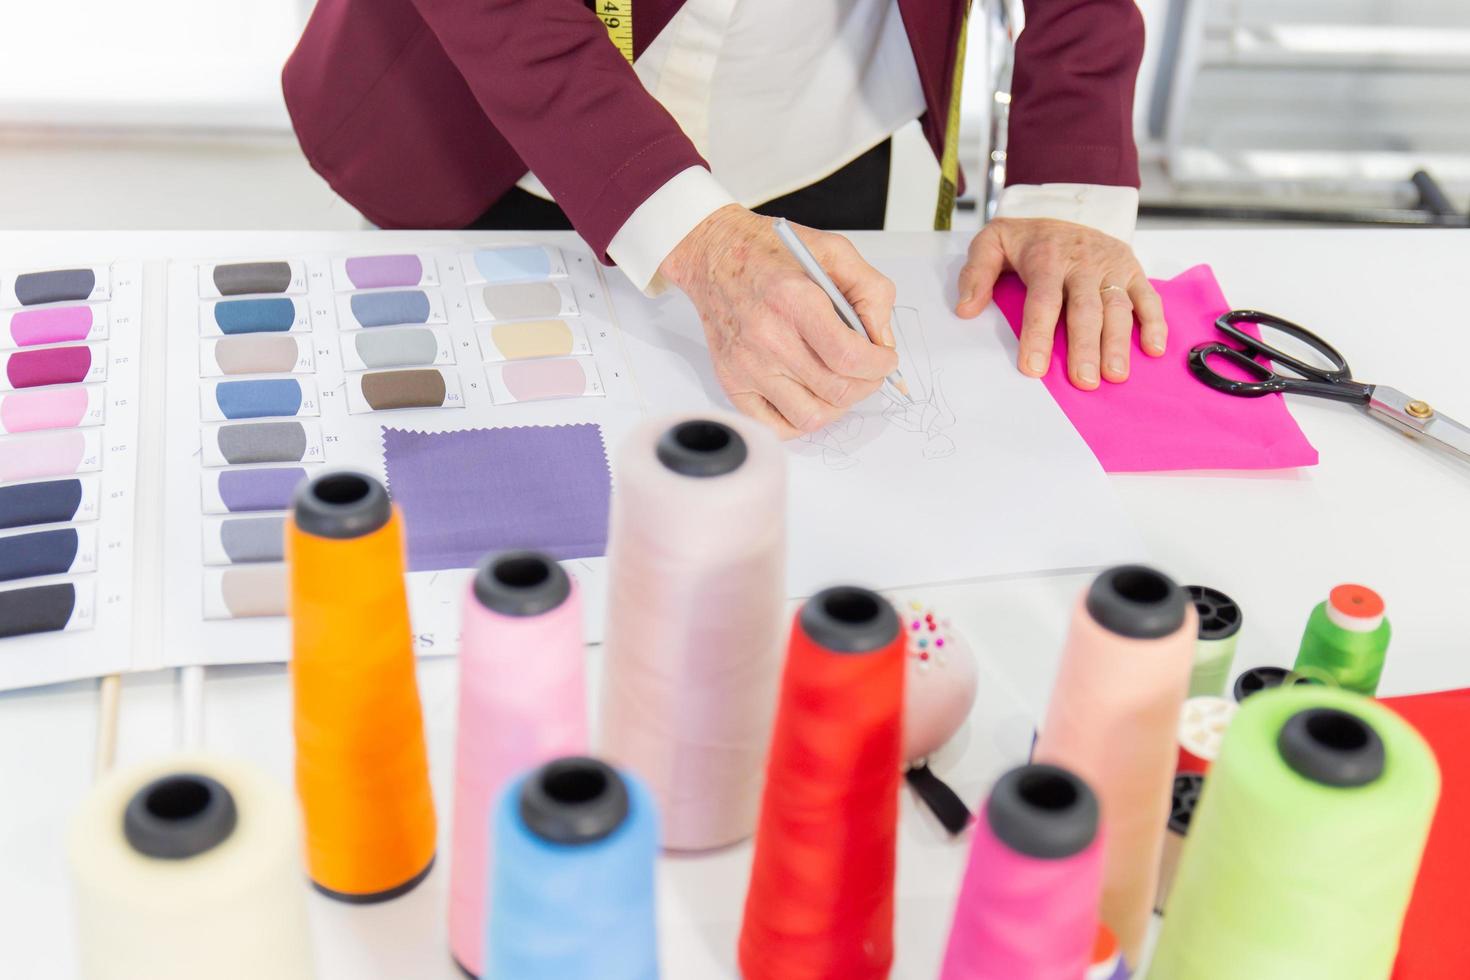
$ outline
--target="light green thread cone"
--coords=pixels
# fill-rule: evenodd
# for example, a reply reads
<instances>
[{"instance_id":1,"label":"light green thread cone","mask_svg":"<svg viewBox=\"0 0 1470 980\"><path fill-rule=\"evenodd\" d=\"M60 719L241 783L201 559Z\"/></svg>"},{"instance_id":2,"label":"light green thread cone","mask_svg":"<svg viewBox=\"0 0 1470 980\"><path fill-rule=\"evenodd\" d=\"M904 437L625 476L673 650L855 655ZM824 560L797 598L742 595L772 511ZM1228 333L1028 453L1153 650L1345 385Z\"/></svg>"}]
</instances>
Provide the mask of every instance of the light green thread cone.
<instances>
[{"instance_id":1,"label":"light green thread cone","mask_svg":"<svg viewBox=\"0 0 1470 980\"><path fill-rule=\"evenodd\" d=\"M1186 840L1148 977L1154 980L1377 980L1389 975L1439 789L1439 770L1427 745L1409 725L1382 705L1350 692L1316 685L1267 690L1244 702L1226 734L1219 759L1212 766ZM1302 776L1284 760L1277 743L1283 726L1300 711L1332 707L1364 721L1383 741L1383 770L1377 778L1361 786L1333 787Z\"/></svg>"}]
</instances>

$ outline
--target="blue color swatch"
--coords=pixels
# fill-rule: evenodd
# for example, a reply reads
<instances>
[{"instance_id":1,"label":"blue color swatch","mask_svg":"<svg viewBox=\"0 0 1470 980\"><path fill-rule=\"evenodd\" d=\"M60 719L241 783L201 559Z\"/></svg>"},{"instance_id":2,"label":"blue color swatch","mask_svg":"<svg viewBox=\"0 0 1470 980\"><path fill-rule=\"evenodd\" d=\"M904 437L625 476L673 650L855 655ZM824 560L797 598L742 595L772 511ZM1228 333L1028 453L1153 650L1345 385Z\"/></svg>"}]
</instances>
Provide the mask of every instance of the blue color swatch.
<instances>
[{"instance_id":1,"label":"blue color swatch","mask_svg":"<svg viewBox=\"0 0 1470 980\"><path fill-rule=\"evenodd\" d=\"M263 379L221 382L217 385L215 391L216 402L225 419L241 419L297 415L302 403L302 388L296 379Z\"/></svg>"},{"instance_id":2,"label":"blue color swatch","mask_svg":"<svg viewBox=\"0 0 1470 980\"><path fill-rule=\"evenodd\" d=\"M215 321L221 332L227 335L261 332L278 332L289 331L295 321L296 313L294 301L288 298L264 298L220 301L214 307Z\"/></svg>"},{"instance_id":3,"label":"blue color swatch","mask_svg":"<svg viewBox=\"0 0 1470 980\"><path fill-rule=\"evenodd\" d=\"M546 250L539 245L475 250L474 261L477 269L486 282L495 283L547 278L550 274L550 259Z\"/></svg>"},{"instance_id":4,"label":"blue color swatch","mask_svg":"<svg viewBox=\"0 0 1470 980\"><path fill-rule=\"evenodd\" d=\"M68 528L15 535L0 539L0 582L43 575L68 573L77 556L79 541L76 529Z\"/></svg>"},{"instance_id":5,"label":"blue color swatch","mask_svg":"<svg viewBox=\"0 0 1470 980\"><path fill-rule=\"evenodd\" d=\"M351 312L361 326L368 327L424 323L429 319L430 305L427 294L420 290L396 290L353 294L350 301Z\"/></svg>"}]
</instances>

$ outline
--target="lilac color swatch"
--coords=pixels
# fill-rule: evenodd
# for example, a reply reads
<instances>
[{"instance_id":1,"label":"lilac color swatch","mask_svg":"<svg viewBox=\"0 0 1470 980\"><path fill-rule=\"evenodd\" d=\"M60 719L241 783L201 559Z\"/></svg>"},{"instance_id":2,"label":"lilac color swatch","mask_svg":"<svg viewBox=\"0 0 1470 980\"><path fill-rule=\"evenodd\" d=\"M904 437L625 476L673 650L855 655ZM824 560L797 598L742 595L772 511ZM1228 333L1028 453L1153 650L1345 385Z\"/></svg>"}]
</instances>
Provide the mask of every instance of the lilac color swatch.
<instances>
[{"instance_id":1,"label":"lilac color swatch","mask_svg":"<svg viewBox=\"0 0 1470 980\"><path fill-rule=\"evenodd\" d=\"M473 567L488 552L510 549L539 549L559 560L603 555L606 550L611 481L601 427L592 423L567 425L488 428L432 433L392 428L383 428L385 467L390 494L401 509L408 539L409 570L416 571Z\"/></svg>"},{"instance_id":2,"label":"lilac color swatch","mask_svg":"<svg viewBox=\"0 0 1470 980\"><path fill-rule=\"evenodd\" d=\"M241 469L223 470L218 477L218 490L221 501L230 512L284 510L289 508L294 489L306 479L306 471L300 467Z\"/></svg>"},{"instance_id":3,"label":"lilac color swatch","mask_svg":"<svg viewBox=\"0 0 1470 980\"><path fill-rule=\"evenodd\" d=\"M411 254L354 257L346 259L345 266L347 275L353 286L358 289L397 286L411 286L420 284L423 274L423 266L418 256Z\"/></svg>"},{"instance_id":4,"label":"lilac color swatch","mask_svg":"<svg viewBox=\"0 0 1470 980\"><path fill-rule=\"evenodd\" d=\"M89 305L51 307L16 312L11 318L10 329L14 343L21 347L85 339L93 328L93 311Z\"/></svg>"},{"instance_id":5,"label":"lilac color swatch","mask_svg":"<svg viewBox=\"0 0 1470 980\"><path fill-rule=\"evenodd\" d=\"M1278 394L1257 398L1236 397L1207 387L1189 374L1187 352L1197 344L1227 340L1213 325L1230 308L1209 266L1199 265L1170 280L1151 280L1162 300L1169 331L1166 354L1157 358L1144 355L1135 330L1131 348L1129 380L1117 384L1104 381L1096 391L1083 391L1071 385L1066 372L1066 331L1058 329L1045 386L1108 472L1216 469L1268 469L1316 465L1318 457ZM993 298L1015 333L1020 334L1026 289L1015 275L1006 275L997 283ZM1242 323L1241 328L1255 334L1255 327Z\"/></svg>"}]
</instances>

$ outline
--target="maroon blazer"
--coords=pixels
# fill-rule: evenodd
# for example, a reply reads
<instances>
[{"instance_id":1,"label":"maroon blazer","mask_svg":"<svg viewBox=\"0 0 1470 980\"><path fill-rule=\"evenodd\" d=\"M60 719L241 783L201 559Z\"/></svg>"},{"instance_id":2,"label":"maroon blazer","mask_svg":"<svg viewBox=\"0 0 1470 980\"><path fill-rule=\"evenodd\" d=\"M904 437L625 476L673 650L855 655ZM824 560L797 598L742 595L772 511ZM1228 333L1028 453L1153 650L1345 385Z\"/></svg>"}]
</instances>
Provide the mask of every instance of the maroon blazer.
<instances>
[{"instance_id":1,"label":"maroon blazer","mask_svg":"<svg viewBox=\"0 0 1470 980\"><path fill-rule=\"evenodd\" d=\"M541 179L586 241L601 255L630 214L678 171L706 164L669 114L644 88L583 0L320 0L282 74L286 102L305 156L336 191L380 227L461 228L471 223L530 169ZM1137 186L1139 176L1131 125L1134 82L1143 44L1142 20L1133 0L1025 0L1028 23L1017 47L1006 176L1011 184L1065 181ZM898 0L927 103L922 129L937 154L942 146L960 27L967 0ZM635 0L634 48L641 53L685 0Z\"/></svg>"}]
</instances>

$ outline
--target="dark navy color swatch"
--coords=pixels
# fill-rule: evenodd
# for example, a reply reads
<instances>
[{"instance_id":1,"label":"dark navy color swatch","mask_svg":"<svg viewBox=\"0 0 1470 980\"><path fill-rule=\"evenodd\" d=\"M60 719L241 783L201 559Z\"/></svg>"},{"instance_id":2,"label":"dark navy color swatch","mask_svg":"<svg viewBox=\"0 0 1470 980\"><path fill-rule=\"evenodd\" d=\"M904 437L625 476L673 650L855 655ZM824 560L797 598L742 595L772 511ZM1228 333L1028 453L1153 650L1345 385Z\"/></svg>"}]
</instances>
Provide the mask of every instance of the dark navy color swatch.
<instances>
[{"instance_id":1,"label":"dark navy color swatch","mask_svg":"<svg viewBox=\"0 0 1470 980\"><path fill-rule=\"evenodd\" d=\"M40 524L69 522L74 518L82 499L82 483L75 478L0 487L0 528L22 527Z\"/></svg>"},{"instance_id":2,"label":"dark navy color swatch","mask_svg":"<svg viewBox=\"0 0 1470 980\"><path fill-rule=\"evenodd\" d=\"M76 601L75 586L69 582L28 588L16 589L0 592L0 638L63 630L70 620Z\"/></svg>"},{"instance_id":3,"label":"dark navy color swatch","mask_svg":"<svg viewBox=\"0 0 1470 980\"><path fill-rule=\"evenodd\" d=\"M294 301L289 298L265 298L261 299L226 300L216 303L213 309L216 323L221 332L228 335L259 332L282 332L290 330L295 320L296 310Z\"/></svg>"},{"instance_id":4,"label":"dark navy color swatch","mask_svg":"<svg viewBox=\"0 0 1470 980\"><path fill-rule=\"evenodd\" d=\"M61 529L28 533L0 538L0 582L43 575L60 574L70 571L78 550L78 534L74 528Z\"/></svg>"},{"instance_id":5,"label":"dark navy color swatch","mask_svg":"<svg viewBox=\"0 0 1470 980\"><path fill-rule=\"evenodd\" d=\"M426 293L421 290L397 290L354 294L351 298L350 304L353 315L360 325L367 327L423 323L427 322L430 314L430 304Z\"/></svg>"},{"instance_id":6,"label":"dark navy color swatch","mask_svg":"<svg viewBox=\"0 0 1470 980\"><path fill-rule=\"evenodd\" d=\"M221 382L216 386L215 395L218 407L226 419L242 419L296 415L302 404L302 389L297 379L262 379Z\"/></svg>"}]
</instances>

